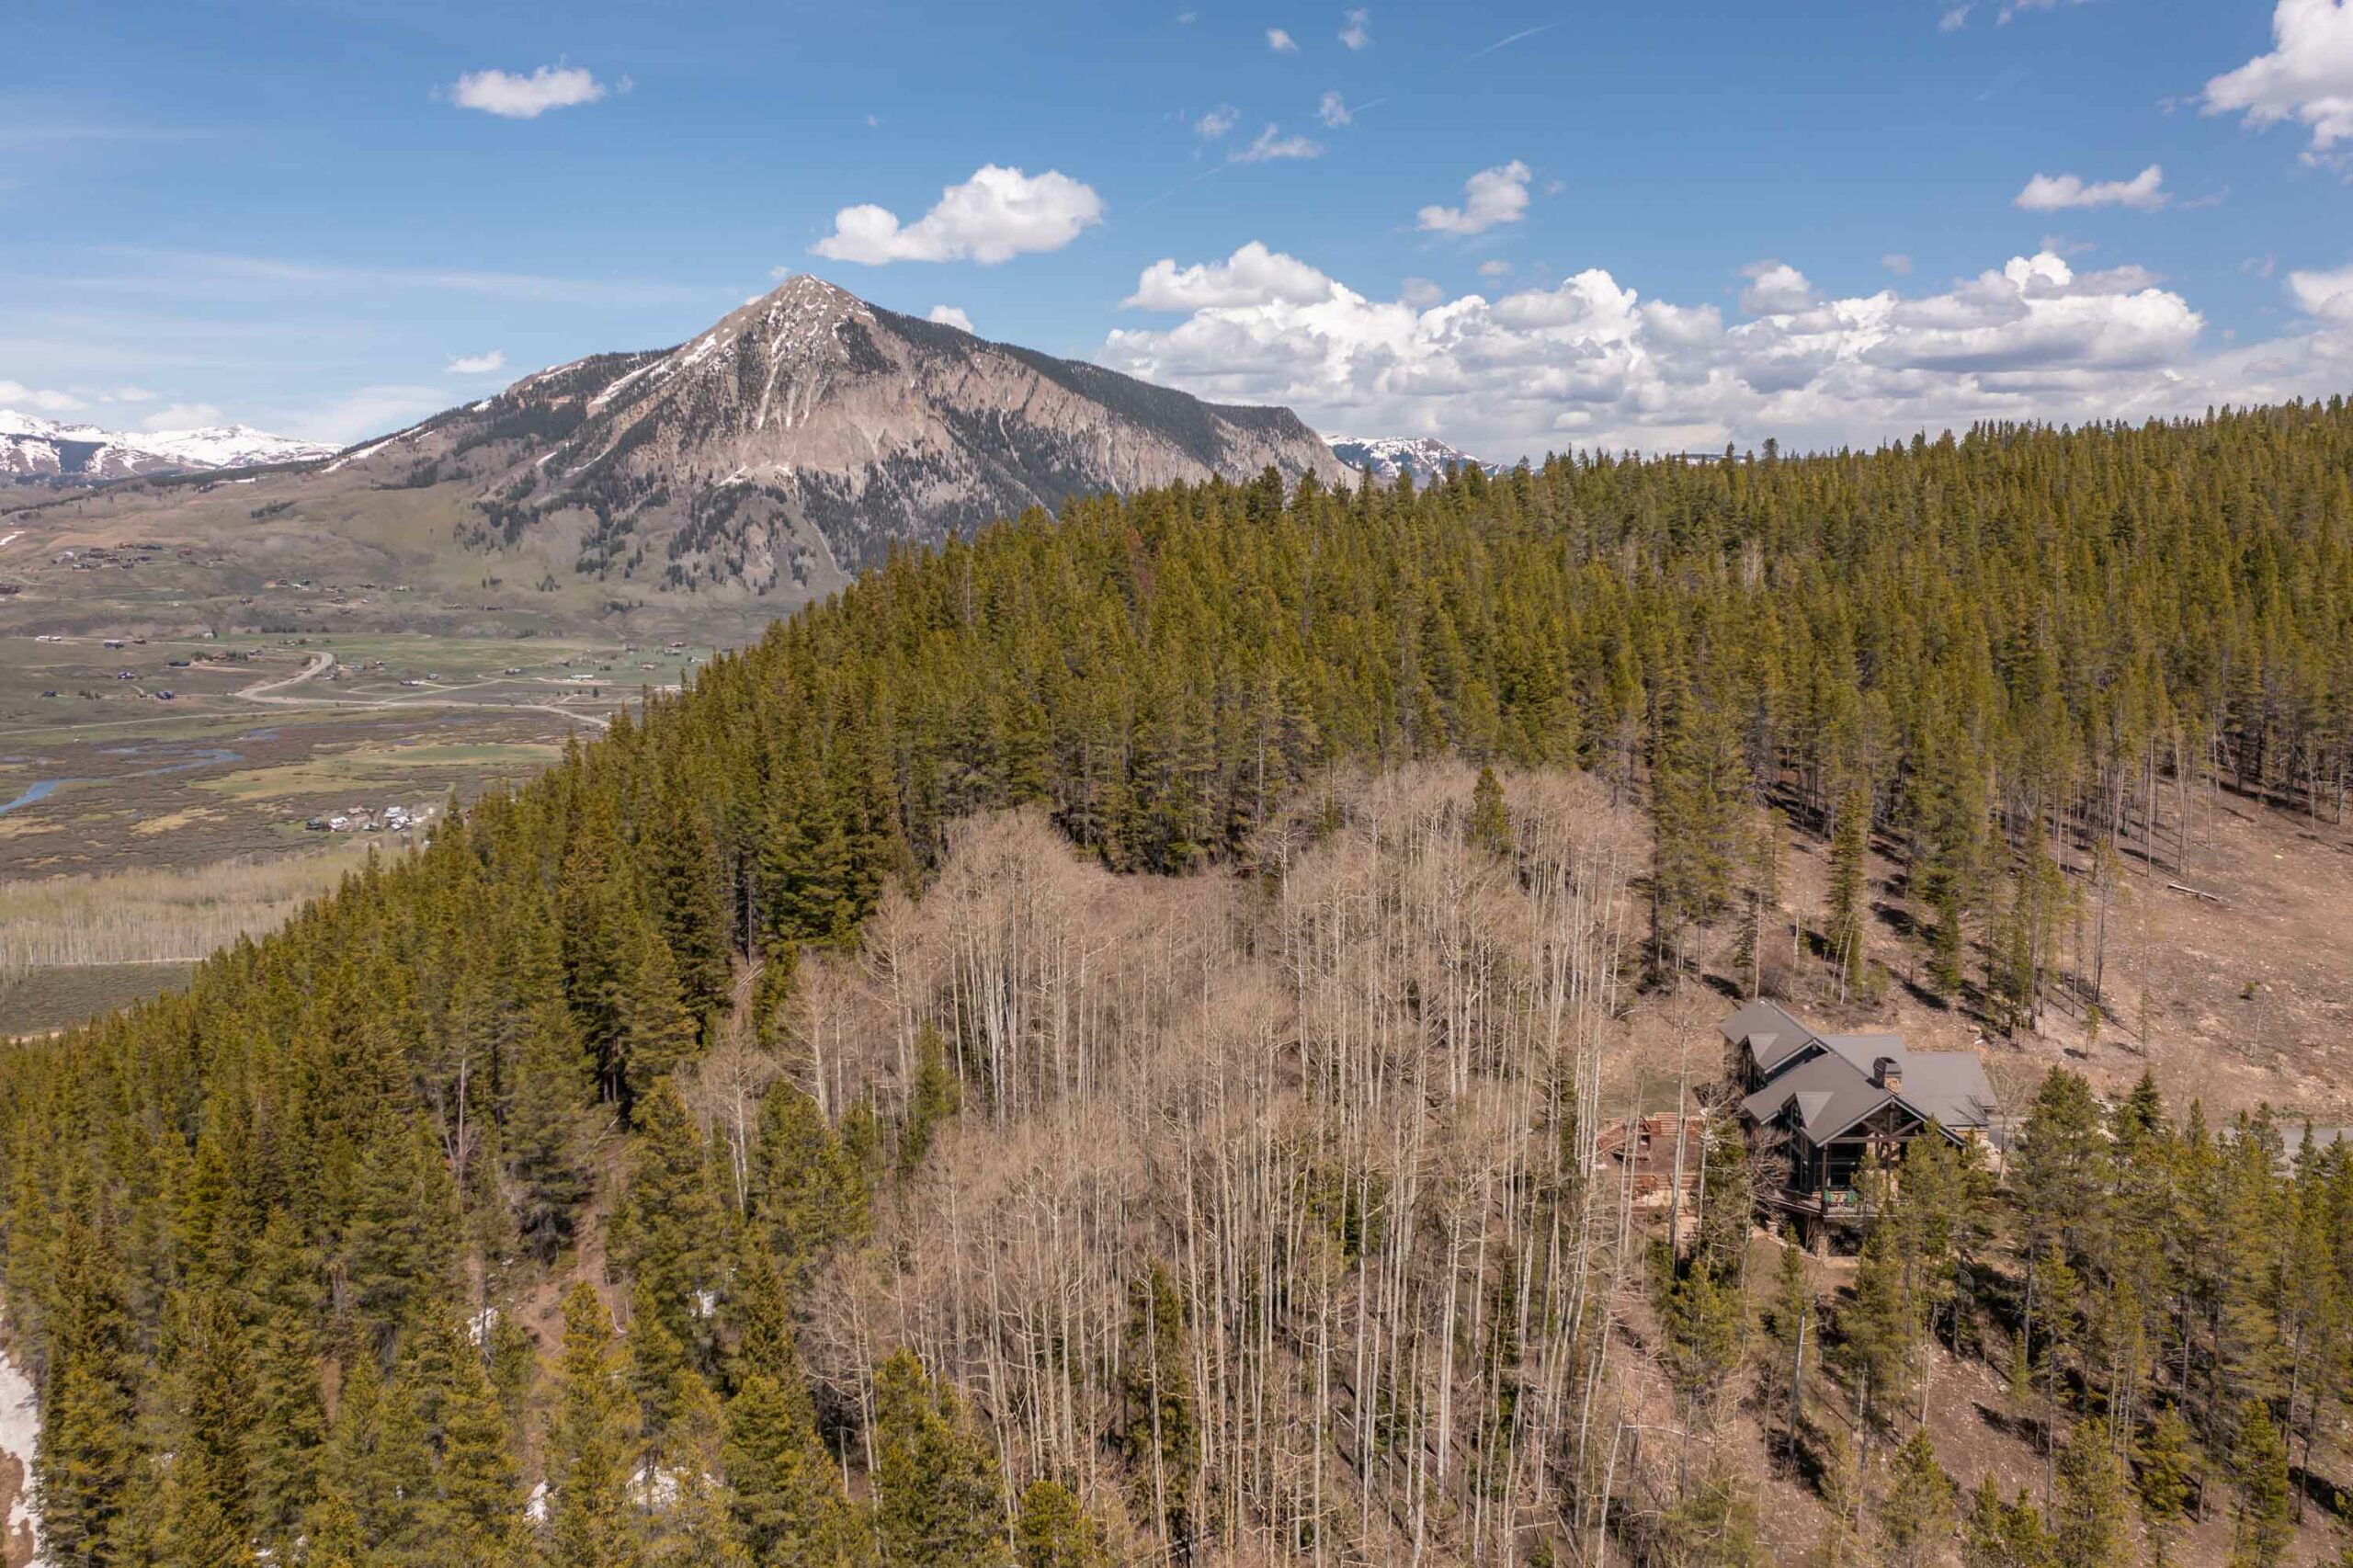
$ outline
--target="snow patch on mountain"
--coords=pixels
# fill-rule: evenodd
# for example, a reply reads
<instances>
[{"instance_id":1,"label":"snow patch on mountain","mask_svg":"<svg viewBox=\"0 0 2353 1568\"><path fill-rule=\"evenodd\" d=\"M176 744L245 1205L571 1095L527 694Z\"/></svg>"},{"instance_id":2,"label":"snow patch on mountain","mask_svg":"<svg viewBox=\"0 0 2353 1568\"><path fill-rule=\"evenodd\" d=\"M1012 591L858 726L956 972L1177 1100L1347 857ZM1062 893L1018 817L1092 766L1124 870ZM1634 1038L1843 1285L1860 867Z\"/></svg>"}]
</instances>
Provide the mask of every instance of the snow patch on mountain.
<instances>
[{"instance_id":1,"label":"snow patch on mountain","mask_svg":"<svg viewBox=\"0 0 2353 1568\"><path fill-rule=\"evenodd\" d=\"M1442 476L1451 467L1480 466L1491 473L1500 472L1502 465L1483 462L1441 440L1427 437L1400 437L1327 435L1323 437L1341 461L1358 473L1369 468L1380 483L1393 483L1400 472L1410 472L1417 484L1425 484Z\"/></svg>"},{"instance_id":2,"label":"snow patch on mountain","mask_svg":"<svg viewBox=\"0 0 2353 1568\"><path fill-rule=\"evenodd\" d=\"M218 470L312 460L332 455L335 449L273 435L240 424L177 431L128 433L110 431L94 426L51 421L13 410L0 409L0 480L72 484L98 483L134 476Z\"/></svg>"}]
</instances>

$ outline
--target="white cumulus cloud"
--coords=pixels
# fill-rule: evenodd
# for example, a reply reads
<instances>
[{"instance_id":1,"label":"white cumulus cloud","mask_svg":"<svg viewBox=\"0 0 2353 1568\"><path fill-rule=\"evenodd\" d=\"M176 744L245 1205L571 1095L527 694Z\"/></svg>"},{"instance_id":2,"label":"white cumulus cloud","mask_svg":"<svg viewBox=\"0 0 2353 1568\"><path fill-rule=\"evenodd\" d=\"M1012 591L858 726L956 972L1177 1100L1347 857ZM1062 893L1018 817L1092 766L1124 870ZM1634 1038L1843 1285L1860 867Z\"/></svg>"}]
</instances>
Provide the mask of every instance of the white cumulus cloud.
<instances>
[{"instance_id":1,"label":"white cumulus cloud","mask_svg":"<svg viewBox=\"0 0 2353 1568\"><path fill-rule=\"evenodd\" d=\"M1297 305L1313 304L1330 298L1336 286L1326 275L1305 263L1254 240L1236 250L1226 261L1179 267L1173 258L1163 258L1142 271L1135 292L1121 301L1123 308L1181 312L1283 302Z\"/></svg>"},{"instance_id":2,"label":"white cumulus cloud","mask_svg":"<svg viewBox=\"0 0 2353 1568\"><path fill-rule=\"evenodd\" d=\"M2166 205L2170 197L2163 190L2163 167L2153 163L2129 180L2089 182L2072 173L2052 176L2037 172L2015 198L2015 205L2026 210L2041 211L2116 206L2144 211L2154 210Z\"/></svg>"},{"instance_id":3,"label":"white cumulus cloud","mask_svg":"<svg viewBox=\"0 0 2353 1568\"><path fill-rule=\"evenodd\" d=\"M2353 270L2296 274L2287 290L2302 313L2298 328L2262 344L2211 350L2204 316L2182 295L2137 266L2079 271L2056 253L2038 252L1941 286L1837 297L1808 286L1796 267L1775 262L1748 279L1785 309L1733 320L1716 306L1647 298L1604 269L1586 269L1552 287L1449 297L1416 280L1388 301L1361 294L1302 260L1255 245L1203 266L1161 261L1144 274L1132 302L1187 313L1165 326L1114 330L1097 355L1107 366L1221 401L1290 405L1317 427L1430 430L1495 459L1574 449L1705 450L1776 437L1791 449L1870 443L1992 420L2137 419L2339 390L2353 381Z\"/></svg>"},{"instance_id":4,"label":"white cumulus cloud","mask_svg":"<svg viewBox=\"0 0 2353 1568\"><path fill-rule=\"evenodd\" d=\"M457 375L475 375L494 373L504 369L506 362L503 351L494 349L486 353L451 358L447 366L447 373Z\"/></svg>"},{"instance_id":5,"label":"white cumulus cloud","mask_svg":"<svg viewBox=\"0 0 2353 1568\"><path fill-rule=\"evenodd\" d=\"M1278 53L1298 53L1299 47L1292 36L1285 28L1270 28L1266 30L1266 38L1268 48Z\"/></svg>"},{"instance_id":6,"label":"white cumulus cloud","mask_svg":"<svg viewBox=\"0 0 2353 1568\"><path fill-rule=\"evenodd\" d=\"M932 307L926 319L937 324L948 325L968 334L973 333L974 329L969 314L961 308L939 303Z\"/></svg>"},{"instance_id":7,"label":"white cumulus cloud","mask_svg":"<svg viewBox=\"0 0 2353 1568\"><path fill-rule=\"evenodd\" d=\"M1204 140L1216 140L1229 133L1238 122L1239 111L1231 105L1222 105L1203 114L1194 122L1193 131Z\"/></svg>"},{"instance_id":8,"label":"white cumulus cloud","mask_svg":"<svg viewBox=\"0 0 2353 1568\"><path fill-rule=\"evenodd\" d=\"M2288 285L2291 298L2307 313L2342 325L2353 326L2353 265L2330 271L2292 270L2289 275ZM2264 275L2268 276L2268 262L2263 268Z\"/></svg>"},{"instance_id":9,"label":"white cumulus cloud","mask_svg":"<svg viewBox=\"0 0 2353 1568\"><path fill-rule=\"evenodd\" d=\"M2353 0L2278 0L2272 21L2274 50L2206 83L2202 105L2207 113L2242 113L2248 125L2260 127L2292 119L2308 127L2312 135L2306 157L2315 159L2341 142L2353 141Z\"/></svg>"},{"instance_id":10,"label":"white cumulus cloud","mask_svg":"<svg viewBox=\"0 0 2353 1568\"><path fill-rule=\"evenodd\" d=\"M1345 101L1342 94L1336 90L1328 90L1322 95L1317 110L1318 118L1325 126L1336 129L1345 127L1352 123L1354 116Z\"/></svg>"},{"instance_id":11,"label":"white cumulus cloud","mask_svg":"<svg viewBox=\"0 0 2353 1568\"><path fill-rule=\"evenodd\" d=\"M966 182L945 188L939 202L914 223L903 225L895 214L878 205L865 204L843 209L836 214L834 232L811 246L812 253L831 259L879 266L903 260L939 262L968 259L985 264L998 264L1018 255L1058 250L1101 220L1106 206L1094 188L1051 169L1033 178L1021 170L991 165L981 167Z\"/></svg>"},{"instance_id":12,"label":"white cumulus cloud","mask_svg":"<svg viewBox=\"0 0 2353 1568\"><path fill-rule=\"evenodd\" d=\"M542 65L526 76L493 68L463 74L451 90L451 100L459 107L484 111L503 118L533 119L551 109L597 102L608 96L608 89L585 68Z\"/></svg>"},{"instance_id":13,"label":"white cumulus cloud","mask_svg":"<svg viewBox=\"0 0 2353 1568\"><path fill-rule=\"evenodd\" d=\"M1339 40L1350 51L1360 51L1370 46L1372 40L1369 30L1370 10L1365 8L1351 8L1345 13L1343 28L1338 35Z\"/></svg>"},{"instance_id":14,"label":"white cumulus cloud","mask_svg":"<svg viewBox=\"0 0 2353 1568\"><path fill-rule=\"evenodd\" d=\"M1417 226L1424 231L1470 236L1522 218L1529 204L1529 168L1523 161L1515 160L1474 173L1464 184L1464 202L1458 208L1433 204L1421 208L1417 215Z\"/></svg>"},{"instance_id":15,"label":"white cumulus cloud","mask_svg":"<svg viewBox=\"0 0 2353 1568\"><path fill-rule=\"evenodd\" d=\"M1799 312L1814 302L1815 289L1800 269L1782 262L1768 259L1755 263L1743 269L1740 275L1751 280L1740 298L1741 308L1748 313L1767 315Z\"/></svg>"}]
</instances>

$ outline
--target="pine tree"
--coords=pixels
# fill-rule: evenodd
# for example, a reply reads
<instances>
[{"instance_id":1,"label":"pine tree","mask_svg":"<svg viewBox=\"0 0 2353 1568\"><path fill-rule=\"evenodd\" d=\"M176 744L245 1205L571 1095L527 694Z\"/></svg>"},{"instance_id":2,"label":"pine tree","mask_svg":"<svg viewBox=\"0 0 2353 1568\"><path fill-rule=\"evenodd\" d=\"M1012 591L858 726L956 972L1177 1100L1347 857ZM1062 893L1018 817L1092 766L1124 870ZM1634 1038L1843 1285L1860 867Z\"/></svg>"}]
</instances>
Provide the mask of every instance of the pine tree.
<instances>
[{"instance_id":1,"label":"pine tree","mask_svg":"<svg viewBox=\"0 0 2353 1568\"><path fill-rule=\"evenodd\" d=\"M744 1232L736 1248L733 1288L727 1299L728 1325L733 1345L732 1381L738 1387L750 1376L765 1374L789 1389L798 1387L801 1375L787 1288L776 1260L754 1232Z\"/></svg>"},{"instance_id":2,"label":"pine tree","mask_svg":"<svg viewBox=\"0 0 2353 1568\"><path fill-rule=\"evenodd\" d=\"M1895 1452L1891 1487L1881 1509L1881 1523L1893 1562L1910 1568L1936 1559L1953 1527L1957 1490L1939 1464L1925 1427L1916 1429Z\"/></svg>"},{"instance_id":3,"label":"pine tree","mask_svg":"<svg viewBox=\"0 0 2353 1568\"><path fill-rule=\"evenodd\" d=\"M724 1478L723 1457L724 1419L718 1401L710 1385L696 1373L683 1372L666 1403L672 1413L669 1463L665 1468L676 1491L661 1521L650 1561L659 1568L752 1568L756 1562L733 1514Z\"/></svg>"},{"instance_id":4,"label":"pine tree","mask_svg":"<svg viewBox=\"0 0 2353 1568\"><path fill-rule=\"evenodd\" d=\"M2129 1506L2123 1471L2100 1428L2091 1422L2079 1422L2061 1451L2055 1517L2056 1562L2063 1568L2097 1568L2119 1560L2129 1541Z\"/></svg>"},{"instance_id":5,"label":"pine tree","mask_svg":"<svg viewBox=\"0 0 2353 1568\"><path fill-rule=\"evenodd\" d=\"M2277 1426L2261 1403L2251 1403L2243 1415L2233 1460L2240 1494L2233 1539L2232 1568L2272 1568L2284 1562L2292 1536L2292 1506L2287 1449Z\"/></svg>"},{"instance_id":6,"label":"pine tree","mask_svg":"<svg viewBox=\"0 0 2353 1568\"><path fill-rule=\"evenodd\" d=\"M830 1568L837 1562L858 1560L861 1537L837 1475L810 1424L806 1392L763 1370L747 1374L725 1409L725 1435L722 1459L733 1515L745 1547L756 1562L770 1568Z\"/></svg>"},{"instance_id":7,"label":"pine tree","mask_svg":"<svg viewBox=\"0 0 2353 1568\"><path fill-rule=\"evenodd\" d=\"M42 1388L41 1431L36 1478L44 1553L55 1562L97 1568L123 1560L117 1550L145 1461L137 1428L139 1375L131 1315L112 1237L69 1215L59 1223L51 1267L54 1282L49 1312L50 1356Z\"/></svg>"},{"instance_id":8,"label":"pine tree","mask_svg":"<svg viewBox=\"0 0 2353 1568\"><path fill-rule=\"evenodd\" d=\"M926 1022L919 1032L916 1044L917 1069L899 1137L898 1169L904 1176L920 1168L942 1123L956 1114L958 1108L957 1078L947 1062L945 1045L935 1027Z\"/></svg>"},{"instance_id":9,"label":"pine tree","mask_svg":"<svg viewBox=\"0 0 2353 1568\"><path fill-rule=\"evenodd\" d=\"M1156 1262L1148 1272L1131 1280L1129 1291L1129 1314L1121 1363L1126 1419L1126 1447L1139 1500L1159 1525L1170 1551L1189 1553L1192 1536L1192 1491L1199 1460L1199 1440L1183 1303L1166 1269Z\"/></svg>"},{"instance_id":10,"label":"pine tree","mask_svg":"<svg viewBox=\"0 0 2353 1568\"><path fill-rule=\"evenodd\" d=\"M1007 1545L995 1460L984 1438L973 1429L954 1392L930 1379L912 1354L901 1349L877 1369L874 1395L876 1523L886 1568L996 1568Z\"/></svg>"},{"instance_id":11,"label":"pine tree","mask_svg":"<svg viewBox=\"0 0 2353 1568\"><path fill-rule=\"evenodd\" d=\"M1657 1527L1657 1561L1682 1568L1761 1568L1769 1561L1757 1529L1757 1513L1753 1488L1721 1465L1711 1465L1672 1504L1662 1511Z\"/></svg>"},{"instance_id":12,"label":"pine tree","mask_svg":"<svg viewBox=\"0 0 2353 1568\"><path fill-rule=\"evenodd\" d=\"M2182 1526L2201 1486L2200 1467L2191 1430L2176 1407L2167 1404L2153 1417L2139 1447L2138 1481L2142 1507L2154 1560L2161 1565L2166 1561L2171 1540Z\"/></svg>"},{"instance_id":13,"label":"pine tree","mask_svg":"<svg viewBox=\"0 0 2353 1568\"><path fill-rule=\"evenodd\" d=\"M800 1280L817 1258L837 1243L863 1235L870 1222L865 1178L813 1098L790 1083L779 1083L764 1096L752 1161L752 1209L767 1227L768 1246L789 1282ZM935 1038L919 1049L919 1058L937 1059Z\"/></svg>"},{"instance_id":14,"label":"pine tree","mask_svg":"<svg viewBox=\"0 0 2353 1568\"><path fill-rule=\"evenodd\" d=\"M1509 853L1512 846L1512 832L1502 788L1491 766L1483 765L1474 784L1470 828L1472 841L1489 854L1500 856Z\"/></svg>"},{"instance_id":15,"label":"pine tree","mask_svg":"<svg viewBox=\"0 0 2353 1568\"><path fill-rule=\"evenodd\" d=\"M719 1288L725 1228L706 1145L672 1083L666 1077L651 1085L639 1109L638 1129L632 1140L629 1186L615 1240L617 1252L633 1275L635 1298L673 1340L685 1361L661 1368L654 1376L664 1384L678 1365L706 1366L711 1347L710 1300Z\"/></svg>"},{"instance_id":16,"label":"pine tree","mask_svg":"<svg viewBox=\"0 0 2353 1568\"><path fill-rule=\"evenodd\" d=\"M1863 900L1866 887L1870 805L1869 791L1859 783L1851 783L1841 796L1835 815L1830 855L1825 940L1830 960L1846 986L1859 983L1866 971L1866 952Z\"/></svg>"},{"instance_id":17,"label":"pine tree","mask_svg":"<svg viewBox=\"0 0 2353 1568\"><path fill-rule=\"evenodd\" d=\"M537 1006L522 1049L512 1108L501 1143L517 1192L515 1222L517 1233L539 1262L550 1263L572 1234L575 1214L591 1188L585 1152L591 1131L587 1108L593 1096L590 1066L568 1012L560 1004Z\"/></svg>"},{"instance_id":18,"label":"pine tree","mask_svg":"<svg viewBox=\"0 0 2353 1568\"><path fill-rule=\"evenodd\" d=\"M718 840L706 815L674 778L665 776L658 787L643 840L649 900L655 926L674 960L681 999L689 1016L707 1020L725 1004L729 994L731 919L722 879Z\"/></svg>"},{"instance_id":19,"label":"pine tree","mask_svg":"<svg viewBox=\"0 0 2353 1568\"><path fill-rule=\"evenodd\" d=\"M2014 1501L2005 1501L1993 1475L1989 1471L1973 1494L1962 1528L1962 1558L1969 1568L2055 1568L2057 1547L2029 1495L2021 1489Z\"/></svg>"},{"instance_id":20,"label":"pine tree","mask_svg":"<svg viewBox=\"0 0 2353 1568\"><path fill-rule=\"evenodd\" d=\"M573 1285L563 1302L564 1335L558 1372L558 1405L549 1435L547 1462L551 1495L546 1558L551 1568L633 1568L642 1561L636 1512L626 1493L631 1469L625 1433L620 1370L613 1348L610 1315L589 1284Z\"/></svg>"},{"instance_id":21,"label":"pine tree","mask_svg":"<svg viewBox=\"0 0 2353 1568\"><path fill-rule=\"evenodd\" d=\"M315 1489L320 1453L326 1437L326 1418L319 1376L320 1346L317 1326L324 1298L320 1256L301 1241L291 1215L274 1215L259 1239L253 1290L261 1330L252 1345L254 1416L251 1443L256 1529L261 1539L281 1553L295 1536Z\"/></svg>"},{"instance_id":22,"label":"pine tree","mask_svg":"<svg viewBox=\"0 0 2353 1568\"><path fill-rule=\"evenodd\" d=\"M683 1000L676 968L668 948L650 922L640 918L626 926L615 987L615 1055L620 1064L620 1097L624 1114L635 1122L641 1101L657 1082L686 1063L696 1051L698 1028Z\"/></svg>"},{"instance_id":23,"label":"pine tree","mask_svg":"<svg viewBox=\"0 0 2353 1568\"><path fill-rule=\"evenodd\" d=\"M1015 1530L1015 1561L1019 1568L1110 1568L1112 1558L1096 1521L1086 1513L1078 1498L1059 1482L1043 1478L1031 1483L1022 1495Z\"/></svg>"},{"instance_id":24,"label":"pine tree","mask_svg":"<svg viewBox=\"0 0 2353 1568\"><path fill-rule=\"evenodd\" d=\"M1781 1240L1779 1266L1768 1324L1775 1347L1774 1372L1782 1394L1780 1403L1787 1414L1784 1435L1786 1453L1793 1459L1798 1449L1802 1412L1802 1359L1812 1337L1814 1299L1802 1252L1792 1234L1785 1234Z\"/></svg>"},{"instance_id":25,"label":"pine tree","mask_svg":"<svg viewBox=\"0 0 2353 1568\"><path fill-rule=\"evenodd\" d=\"M510 1442L508 1422L478 1356L464 1353L456 1358L449 1389L443 1400L438 1494L442 1505L440 1521L455 1561L487 1568L522 1568L529 1561L519 1471Z\"/></svg>"},{"instance_id":26,"label":"pine tree","mask_svg":"<svg viewBox=\"0 0 2353 1568\"><path fill-rule=\"evenodd\" d=\"M1857 1382L1858 1406L1872 1419L1883 1422L1905 1402L1913 1377L1919 1326L1917 1300L1906 1291L1904 1261L1900 1249L1901 1231L1895 1218L1896 1205L1883 1203L1881 1215L1866 1236L1857 1271L1854 1300L1838 1314L1839 1357Z\"/></svg>"},{"instance_id":27,"label":"pine tree","mask_svg":"<svg viewBox=\"0 0 2353 1568\"><path fill-rule=\"evenodd\" d=\"M356 1212L346 1240L344 1268L356 1305L383 1346L404 1330L431 1322L449 1310L457 1296L453 1277L460 1257L458 1199L440 1150L423 1119L385 1107L376 1115L372 1139L357 1172Z\"/></svg>"},{"instance_id":28,"label":"pine tree","mask_svg":"<svg viewBox=\"0 0 2353 1568\"><path fill-rule=\"evenodd\" d=\"M173 1449L165 1491L165 1539L171 1561L192 1568L236 1568L253 1562L254 1494L250 1444L256 1415L242 1325L232 1304L218 1291L207 1291L186 1302L172 1363L173 1381L178 1385L181 1417Z\"/></svg>"}]
</instances>

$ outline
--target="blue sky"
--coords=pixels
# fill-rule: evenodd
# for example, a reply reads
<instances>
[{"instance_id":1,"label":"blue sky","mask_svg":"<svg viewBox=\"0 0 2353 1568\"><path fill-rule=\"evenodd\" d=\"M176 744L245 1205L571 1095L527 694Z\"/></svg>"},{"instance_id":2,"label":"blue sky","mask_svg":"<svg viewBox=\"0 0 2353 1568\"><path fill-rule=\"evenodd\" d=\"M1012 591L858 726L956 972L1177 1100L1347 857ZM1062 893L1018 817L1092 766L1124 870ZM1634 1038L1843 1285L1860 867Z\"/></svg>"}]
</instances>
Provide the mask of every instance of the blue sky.
<instances>
[{"instance_id":1,"label":"blue sky","mask_svg":"<svg viewBox=\"0 0 2353 1568\"><path fill-rule=\"evenodd\" d=\"M1863 442L1982 417L2127 417L2353 386L2353 11L2344 0L1895 0L1405 6L1179 0L1168 5L522 6L308 4L8 6L14 59L0 93L0 406L120 427L235 420L327 440L354 440L585 352L676 343L790 271L812 270L891 309L961 312L975 330L1237 401L1290 402L1324 430L1442 435L1491 458L1573 447Z\"/></svg>"}]
</instances>

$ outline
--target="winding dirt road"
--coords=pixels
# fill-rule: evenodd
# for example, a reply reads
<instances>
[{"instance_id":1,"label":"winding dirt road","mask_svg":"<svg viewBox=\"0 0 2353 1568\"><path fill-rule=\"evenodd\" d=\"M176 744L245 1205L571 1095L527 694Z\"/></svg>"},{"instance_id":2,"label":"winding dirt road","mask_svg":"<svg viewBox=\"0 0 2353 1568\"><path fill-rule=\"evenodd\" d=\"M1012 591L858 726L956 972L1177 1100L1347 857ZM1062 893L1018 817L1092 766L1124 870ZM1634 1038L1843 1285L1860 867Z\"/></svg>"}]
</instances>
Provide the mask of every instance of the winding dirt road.
<instances>
[{"instance_id":1,"label":"winding dirt road","mask_svg":"<svg viewBox=\"0 0 2353 1568\"><path fill-rule=\"evenodd\" d=\"M453 696L431 696L376 699L289 696L284 693L333 670L338 663L335 654L324 652L313 654L303 669L292 675L255 683L232 694L248 701L300 707L379 710L416 707L438 707L492 710L538 711L557 715L600 730L609 728L609 719L552 703L472 700Z\"/></svg>"}]
</instances>

